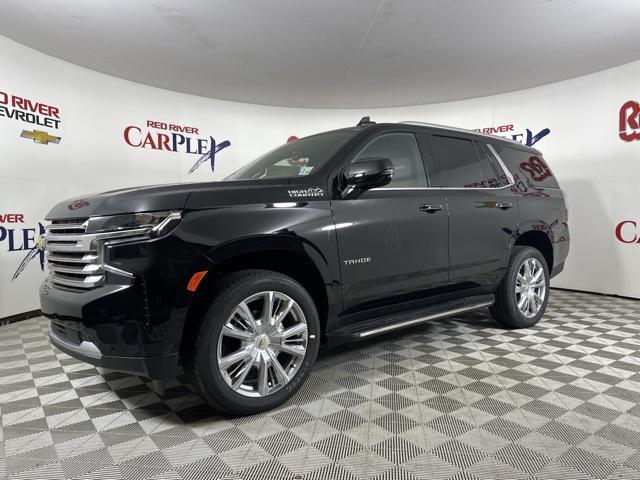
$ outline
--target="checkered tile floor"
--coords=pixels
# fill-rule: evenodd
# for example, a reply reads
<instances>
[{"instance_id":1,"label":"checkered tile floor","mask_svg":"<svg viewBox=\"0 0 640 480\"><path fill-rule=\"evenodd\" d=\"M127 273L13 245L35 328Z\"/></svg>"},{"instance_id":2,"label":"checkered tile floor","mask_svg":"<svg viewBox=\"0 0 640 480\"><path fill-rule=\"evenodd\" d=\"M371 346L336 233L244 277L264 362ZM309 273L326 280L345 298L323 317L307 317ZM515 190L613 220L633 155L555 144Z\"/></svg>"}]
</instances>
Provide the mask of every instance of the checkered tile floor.
<instances>
[{"instance_id":1,"label":"checkered tile floor","mask_svg":"<svg viewBox=\"0 0 640 480\"><path fill-rule=\"evenodd\" d=\"M0 478L57 479L356 479L640 479L640 301L553 290L549 310L542 322L532 329L517 331L500 330L484 311L440 321L334 351L322 351L312 375L293 400L277 410L253 417L225 419L216 416L179 379L169 384L165 398L158 398L145 379L111 372L100 375L95 368L75 360L49 346L46 321L40 318L0 327Z\"/></svg>"}]
</instances>

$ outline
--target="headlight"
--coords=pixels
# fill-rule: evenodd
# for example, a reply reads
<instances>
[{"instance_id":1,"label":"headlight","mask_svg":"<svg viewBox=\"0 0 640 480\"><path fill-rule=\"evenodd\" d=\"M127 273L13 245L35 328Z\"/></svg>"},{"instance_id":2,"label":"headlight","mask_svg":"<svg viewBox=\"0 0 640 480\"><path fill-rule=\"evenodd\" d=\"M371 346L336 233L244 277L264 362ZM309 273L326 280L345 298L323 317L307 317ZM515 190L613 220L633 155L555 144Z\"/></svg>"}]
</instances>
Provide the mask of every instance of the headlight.
<instances>
[{"instance_id":1,"label":"headlight","mask_svg":"<svg viewBox=\"0 0 640 480\"><path fill-rule=\"evenodd\" d=\"M136 213L90 218L86 233L121 232L127 232L154 237L165 235L175 228L181 222L181 212L177 211L165 211L161 212L152 212Z\"/></svg>"}]
</instances>

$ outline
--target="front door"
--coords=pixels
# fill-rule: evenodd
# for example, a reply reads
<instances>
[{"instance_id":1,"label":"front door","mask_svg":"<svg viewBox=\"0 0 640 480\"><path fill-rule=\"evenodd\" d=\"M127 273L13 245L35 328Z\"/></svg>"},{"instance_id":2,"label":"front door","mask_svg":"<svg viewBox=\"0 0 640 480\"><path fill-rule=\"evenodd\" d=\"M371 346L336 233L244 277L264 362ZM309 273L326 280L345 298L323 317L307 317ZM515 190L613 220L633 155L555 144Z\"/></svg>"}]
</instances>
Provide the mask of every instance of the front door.
<instances>
[{"instance_id":1,"label":"front door","mask_svg":"<svg viewBox=\"0 0 640 480\"><path fill-rule=\"evenodd\" d=\"M392 182L384 187L368 190L355 199L340 199L332 201L332 205L337 233L345 313L387 305L426 293L429 289L446 283L448 279L448 216L444 194L440 189L429 189L429 181L416 136L411 132L393 132L379 135L367 143L351 162L374 157L389 158L394 165L394 174Z\"/></svg>"}]
</instances>

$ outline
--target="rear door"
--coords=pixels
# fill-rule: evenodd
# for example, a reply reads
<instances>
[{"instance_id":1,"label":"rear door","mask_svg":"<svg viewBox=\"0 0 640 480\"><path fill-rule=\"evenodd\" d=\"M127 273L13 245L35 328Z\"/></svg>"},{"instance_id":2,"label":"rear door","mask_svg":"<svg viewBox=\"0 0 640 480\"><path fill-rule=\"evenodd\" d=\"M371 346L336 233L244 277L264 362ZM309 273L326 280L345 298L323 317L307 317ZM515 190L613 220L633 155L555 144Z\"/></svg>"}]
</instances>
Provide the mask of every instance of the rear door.
<instances>
[{"instance_id":1,"label":"rear door","mask_svg":"<svg viewBox=\"0 0 640 480\"><path fill-rule=\"evenodd\" d=\"M448 279L448 239L447 214L444 194L441 190L429 188L430 178L425 170L421 148L415 133L411 131L395 131L379 134L365 142L349 163L356 162L360 159L374 157L388 157L394 164L394 174L392 182L384 187L368 190L355 199L338 199L331 201L337 233L345 313L383 306L405 300L411 296L420 297L433 287L445 284Z\"/></svg>"},{"instance_id":2,"label":"rear door","mask_svg":"<svg viewBox=\"0 0 640 480\"><path fill-rule=\"evenodd\" d=\"M510 182L501 170L496 170L494 159L490 157L484 145L469 137L436 133L428 135L428 141L434 154L439 185L445 193L449 212L449 233L450 283L471 287L494 287L500 280L506 267L507 257L517 226L517 204L510 189Z\"/></svg>"}]
</instances>

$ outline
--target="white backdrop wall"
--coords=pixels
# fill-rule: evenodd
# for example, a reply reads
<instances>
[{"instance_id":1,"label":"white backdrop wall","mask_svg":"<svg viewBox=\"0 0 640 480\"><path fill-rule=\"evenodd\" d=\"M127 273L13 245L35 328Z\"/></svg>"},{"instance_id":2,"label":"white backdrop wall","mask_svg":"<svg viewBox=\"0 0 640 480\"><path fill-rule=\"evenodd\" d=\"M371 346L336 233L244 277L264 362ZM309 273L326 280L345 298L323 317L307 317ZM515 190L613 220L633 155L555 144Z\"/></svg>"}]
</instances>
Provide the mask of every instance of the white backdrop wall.
<instances>
[{"instance_id":1,"label":"white backdrop wall","mask_svg":"<svg viewBox=\"0 0 640 480\"><path fill-rule=\"evenodd\" d=\"M330 110L278 108L200 98L136 84L71 65L0 37L0 64L4 73L0 79L0 318L38 308L37 290L44 276L36 249L31 261L22 263L37 241L44 216L52 205L66 198L121 187L162 183L202 181L222 178L261 153L285 142L290 135L299 136L355 124L364 114L376 121L418 120L476 129L504 126L502 135L515 135L521 142L540 134L537 144L569 196L572 245L565 272L554 280L554 286L640 297L640 221L640 214L636 205L640 173L640 141L623 141L619 134L619 115L622 104L640 97L637 79L640 72L640 62L564 82L507 94L444 104L365 110ZM215 173L207 163L188 174L199 155L185 152L187 137L191 137L191 150L195 150L197 138L232 143L216 154ZM186 138L175 151L130 146L124 136L129 126L129 142L137 146L144 133L172 135L178 133ZM629 107L632 128L640 110ZM172 132L187 126L197 132ZM31 111L39 115L38 120L26 113ZM147 127L147 121L161 122ZM618 236L614 233L622 221Z\"/></svg>"}]
</instances>

